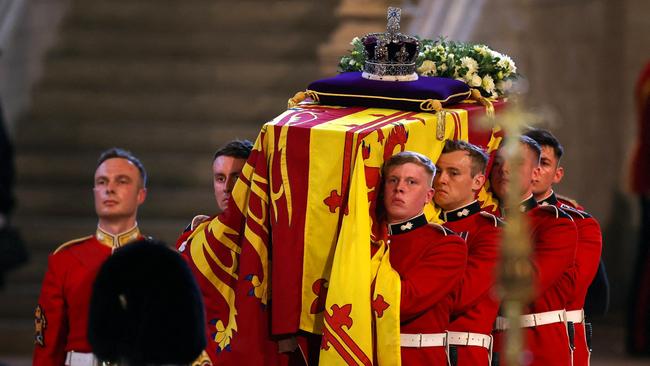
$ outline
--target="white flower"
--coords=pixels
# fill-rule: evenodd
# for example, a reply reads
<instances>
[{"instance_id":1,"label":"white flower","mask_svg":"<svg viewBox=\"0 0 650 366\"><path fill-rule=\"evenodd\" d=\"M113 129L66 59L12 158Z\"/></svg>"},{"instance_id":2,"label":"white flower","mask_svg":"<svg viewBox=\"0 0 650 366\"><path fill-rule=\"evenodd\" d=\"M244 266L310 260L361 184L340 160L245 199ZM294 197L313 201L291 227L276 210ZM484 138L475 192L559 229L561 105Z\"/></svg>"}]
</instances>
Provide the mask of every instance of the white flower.
<instances>
[{"instance_id":1,"label":"white flower","mask_svg":"<svg viewBox=\"0 0 650 366\"><path fill-rule=\"evenodd\" d=\"M493 92L495 88L495 84L493 79L490 75L486 75L482 78L482 82L481 85L484 90L489 93Z\"/></svg>"},{"instance_id":2,"label":"white flower","mask_svg":"<svg viewBox=\"0 0 650 366\"><path fill-rule=\"evenodd\" d=\"M516 73L517 72L517 68L514 62L514 61L509 58L508 57L509 63L509 68L512 74Z\"/></svg>"},{"instance_id":3,"label":"white flower","mask_svg":"<svg viewBox=\"0 0 650 366\"><path fill-rule=\"evenodd\" d=\"M422 64L417 70L417 71L420 75L427 76L435 76L436 74L436 66L434 62L430 60L425 60Z\"/></svg>"},{"instance_id":4,"label":"white flower","mask_svg":"<svg viewBox=\"0 0 650 366\"><path fill-rule=\"evenodd\" d=\"M480 87L482 84L482 78L477 74L473 74L467 73L465 77L465 80L468 85L472 87Z\"/></svg>"},{"instance_id":5,"label":"white flower","mask_svg":"<svg viewBox=\"0 0 650 366\"><path fill-rule=\"evenodd\" d=\"M496 51L489 49L489 53L493 58L500 59L504 56L500 53Z\"/></svg>"},{"instance_id":6,"label":"white flower","mask_svg":"<svg viewBox=\"0 0 650 366\"><path fill-rule=\"evenodd\" d=\"M512 59L508 56L504 55L500 55L501 59L497 62L497 66L507 71L506 76L507 76L513 73L516 73L516 67Z\"/></svg>"},{"instance_id":7,"label":"white flower","mask_svg":"<svg viewBox=\"0 0 650 366\"><path fill-rule=\"evenodd\" d=\"M481 55L483 56L487 56L489 52L490 51L488 47L484 45L476 45L472 48Z\"/></svg>"},{"instance_id":8,"label":"white flower","mask_svg":"<svg viewBox=\"0 0 650 366\"><path fill-rule=\"evenodd\" d=\"M354 59L352 59L349 61L349 65L353 66L354 64L355 66L355 62L356 63Z\"/></svg>"},{"instance_id":9,"label":"white flower","mask_svg":"<svg viewBox=\"0 0 650 366\"><path fill-rule=\"evenodd\" d=\"M462 57L461 60L461 66L466 68L468 69L467 74L472 74L477 72L479 66L477 61L470 57Z\"/></svg>"},{"instance_id":10,"label":"white flower","mask_svg":"<svg viewBox=\"0 0 650 366\"><path fill-rule=\"evenodd\" d=\"M350 43L350 45L354 46L356 43L360 42L360 41L359 37L354 37Z\"/></svg>"}]
</instances>

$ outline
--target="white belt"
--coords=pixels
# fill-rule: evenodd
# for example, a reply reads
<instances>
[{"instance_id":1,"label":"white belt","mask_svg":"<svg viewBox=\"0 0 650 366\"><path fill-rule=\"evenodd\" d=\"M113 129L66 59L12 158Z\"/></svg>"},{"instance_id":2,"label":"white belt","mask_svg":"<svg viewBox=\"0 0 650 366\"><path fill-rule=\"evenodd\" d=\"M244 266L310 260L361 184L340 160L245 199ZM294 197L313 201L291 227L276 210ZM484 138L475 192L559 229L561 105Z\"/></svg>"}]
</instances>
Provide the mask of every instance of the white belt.
<instances>
[{"instance_id":1,"label":"white belt","mask_svg":"<svg viewBox=\"0 0 650 366\"><path fill-rule=\"evenodd\" d=\"M69 351L66 356L65 365L68 366L96 366L100 365L99 361L93 353L84 353Z\"/></svg>"},{"instance_id":2,"label":"white belt","mask_svg":"<svg viewBox=\"0 0 650 366\"><path fill-rule=\"evenodd\" d=\"M555 323L563 323L567 320L566 317L566 312L563 308L562 310L551 311L539 313L521 315L520 320L520 327L524 328L540 326ZM496 318L495 327L496 330L504 330L508 329L508 323L506 318L500 316Z\"/></svg>"},{"instance_id":3,"label":"white belt","mask_svg":"<svg viewBox=\"0 0 650 366\"><path fill-rule=\"evenodd\" d=\"M475 333L465 332L461 332L450 331L448 334L448 345L474 346L480 346L485 348L489 350L491 345L492 339L490 335Z\"/></svg>"},{"instance_id":4,"label":"white belt","mask_svg":"<svg viewBox=\"0 0 650 366\"><path fill-rule=\"evenodd\" d=\"M582 323L584 322L584 311L585 310L581 309L580 310L576 310L568 311L566 313L567 321L571 322L575 324Z\"/></svg>"},{"instance_id":5,"label":"white belt","mask_svg":"<svg viewBox=\"0 0 650 366\"><path fill-rule=\"evenodd\" d=\"M400 343L401 347L442 347L446 346L447 333L436 333L434 334L400 334Z\"/></svg>"}]
</instances>

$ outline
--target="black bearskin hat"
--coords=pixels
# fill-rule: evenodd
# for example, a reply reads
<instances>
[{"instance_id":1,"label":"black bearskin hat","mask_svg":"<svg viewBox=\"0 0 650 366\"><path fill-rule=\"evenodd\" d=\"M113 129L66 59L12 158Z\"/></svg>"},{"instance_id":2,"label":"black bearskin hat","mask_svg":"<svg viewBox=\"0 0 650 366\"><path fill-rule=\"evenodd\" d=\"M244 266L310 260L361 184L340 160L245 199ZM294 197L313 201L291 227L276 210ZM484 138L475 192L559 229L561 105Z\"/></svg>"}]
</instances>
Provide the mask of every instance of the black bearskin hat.
<instances>
[{"instance_id":1,"label":"black bearskin hat","mask_svg":"<svg viewBox=\"0 0 650 366\"><path fill-rule=\"evenodd\" d=\"M97 357L102 361L123 362L129 365L150 364L188 364L195 360L206 346L204 311L200 291L187 264L181 256L161 242L149 239L143 239L115 251L100 268L94 284L89 315L88 339Z\"/></svg>"}]
</instances>

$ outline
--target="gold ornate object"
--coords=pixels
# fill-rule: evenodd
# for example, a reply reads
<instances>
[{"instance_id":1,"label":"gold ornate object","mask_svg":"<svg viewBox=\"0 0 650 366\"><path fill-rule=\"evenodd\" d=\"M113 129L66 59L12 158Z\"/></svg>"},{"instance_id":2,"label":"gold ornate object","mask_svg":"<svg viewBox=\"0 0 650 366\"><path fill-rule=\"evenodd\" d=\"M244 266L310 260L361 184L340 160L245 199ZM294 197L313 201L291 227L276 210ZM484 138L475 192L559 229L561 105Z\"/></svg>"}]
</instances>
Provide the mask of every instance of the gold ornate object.
<instances>
[{"instance_id":1,"label":"gold ornate object","mask_svg":"<svg viewBox=\"0 0 650 366\"><path fill-rule=\"evenodd\" d=\"M502 207L513 208L508 210L507 223L504 227L501 246L501 261L498 267L498 279L497 286L502 302L502 314L507 320L508 328L506 332L505 355L507 365L522 365L523 333L519 323L523 307L531 300L532 290L532 266L530 260L532 249L527 221L524 215L518 208L521 202L519 167L522 163L521 145L517 137L522 133L523 127L536 123L540 119L538 115L530 113L524 111L516 100L509 102L508 110L495 117L484 118L492 125L496 124L504 129L506 140L501 149L510 166L510 174L505 202L500 202Z\"/></svg>"},{"instance_id":2,"label":"gold ornate object","mask_svg":"<svg viewBox=\"0 0 650 366\"><path fill-rule=\"evenodd\" d=\"M440 141L444 140L445 134L446 124L446 120L447 112L444 110L442 110L437 113L436 136L436 138Z\"/></svg>"}]
</instances>

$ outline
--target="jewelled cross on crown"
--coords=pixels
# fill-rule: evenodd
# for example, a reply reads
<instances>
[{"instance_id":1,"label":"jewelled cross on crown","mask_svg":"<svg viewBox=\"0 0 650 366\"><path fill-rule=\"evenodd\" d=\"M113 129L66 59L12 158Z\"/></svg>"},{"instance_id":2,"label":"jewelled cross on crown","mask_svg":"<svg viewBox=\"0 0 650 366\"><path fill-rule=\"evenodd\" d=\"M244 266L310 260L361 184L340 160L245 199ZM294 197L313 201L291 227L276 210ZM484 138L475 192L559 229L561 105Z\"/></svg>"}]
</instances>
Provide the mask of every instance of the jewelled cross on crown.
<instances>
[{"instance_id":1,"label":"jewelled cross on crown","mask_svg":"<svg viewBox=\"0 0 650 366\"><path fill-rule=\"evenodd\" d=\"M400 32L401 8L389 7L387 11L387 32L392 35Z\"/></svg>"},{"instance_id":2,"label":"jewelled cross on crown","mask_svg":"<svg viewBox=\"0 0 650 366\"><path fill-rule=\"evenodd\" d=\"M383 33L370 33L365 35L361 40L364 46L364 53L365 57L363 77L367 79L389 81L414 81L418 79L415 64L419 51L419 42L417 38L400 33L401 9L396 7L389 7L387 11L387 31Z\"/></svg>"}]
</instances>

